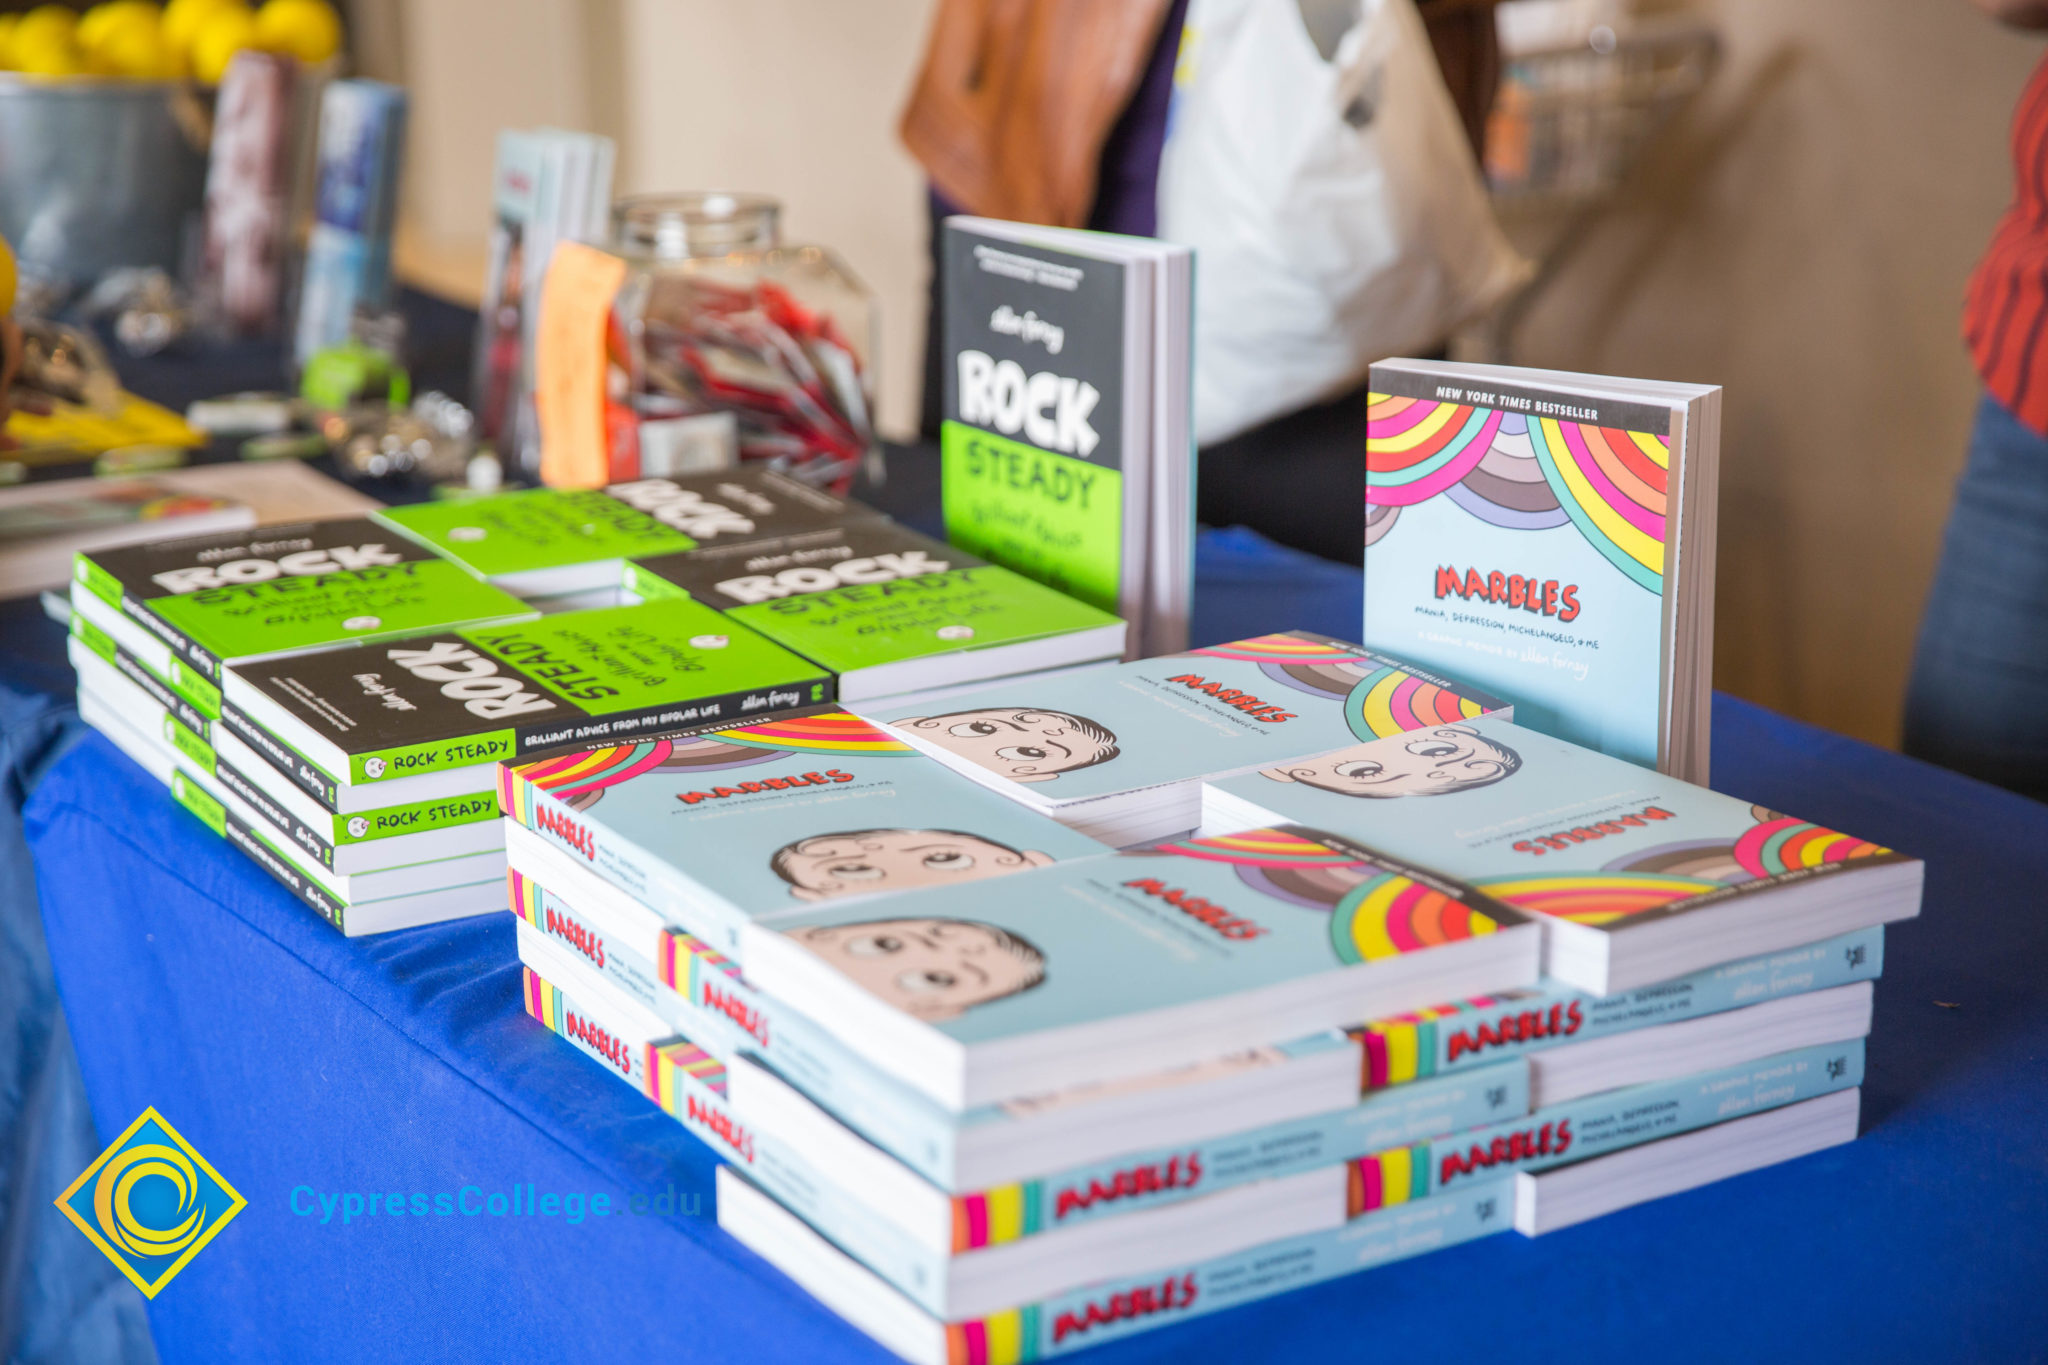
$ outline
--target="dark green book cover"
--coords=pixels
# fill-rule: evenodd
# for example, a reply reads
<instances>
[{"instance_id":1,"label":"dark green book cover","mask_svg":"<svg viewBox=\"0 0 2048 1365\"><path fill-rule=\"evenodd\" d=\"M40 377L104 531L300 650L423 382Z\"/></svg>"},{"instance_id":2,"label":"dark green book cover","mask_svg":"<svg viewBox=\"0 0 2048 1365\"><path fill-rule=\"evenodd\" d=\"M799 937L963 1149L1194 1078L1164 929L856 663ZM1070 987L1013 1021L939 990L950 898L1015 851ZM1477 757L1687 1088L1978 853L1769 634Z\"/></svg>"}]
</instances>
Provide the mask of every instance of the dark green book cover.
<instances>
[{"instance_id":1,"label":"dark green book cover","mask_svg":"<svg viewBox=\"0 0 2048 1365\"><path fill-rule=\"evenodd\" d=\"M223 662L405 636L437 628L530 617L532 608L366 518L288 524L81 554L74 560L76 583L165 643L178 658L217 685Z\"/></svg>"},{"instance_id":2,"label":"dark green book cover","mask_svg":"<svg viewBox=\"0 0 2048 1365\"><path fill-rule=\"evenodd\" d=\"M947 540L1107 611L1118 608L1126 525L1125 370L1127 265L1040 246L1020 244L949 223L944 229L942 496Z\"/></svg>"},{"instance_id":3,"label":"dark green book cover","mask_svg":"<svg viewBox=\"0 0 2048 1365\"><path fill-rule=\"evenodd\" d=\"M278 747L297 752L265 715L278 712L346 756L346 771L330 771L316 755L300 753L319 773L308 775L303 764L278 763L322 800L333 800L318 778L357 784L513 759L569 745L605 744L698 723L755 716L832 699L830 673L704 606L684 599L555 615L530 621L419 636L365 650L327 651L233 668L224 719L279 761Z\"/></svg>"},{"instance_id":4,"label":"dark green book cover","mask_svg":"<svg viewBox=\"0 0 2048 1365\"><path fill-rule=\"evenodd\" d=\"M1029 579L891 522L877 520L764 543L703 550L630 563L624 586L648 600L682 595L712 607L839 673L1119 625L1116 617ZM1099 657L1116 657L1121 643L1104 647Z\"/></svg>"}]
</instances>

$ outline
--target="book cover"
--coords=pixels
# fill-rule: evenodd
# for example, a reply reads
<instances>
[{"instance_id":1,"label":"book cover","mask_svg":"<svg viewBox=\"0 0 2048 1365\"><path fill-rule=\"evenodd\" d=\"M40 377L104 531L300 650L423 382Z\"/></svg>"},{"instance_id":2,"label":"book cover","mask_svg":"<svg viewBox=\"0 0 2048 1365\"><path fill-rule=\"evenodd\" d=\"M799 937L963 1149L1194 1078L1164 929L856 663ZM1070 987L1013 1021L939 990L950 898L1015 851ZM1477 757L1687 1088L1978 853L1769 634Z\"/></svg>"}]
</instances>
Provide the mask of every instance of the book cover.
<instances>
[{"instance_id":1,"label":"book cover","mask_svg":"<svg viewBox=\"0 0 2048 1365\"><path fill-rule=\"evenodd\" d=\"M1296 825L1166 843L1051 867L981 887L971 904L931 891L907 893L881 905L834 905L775 917L750 932L779 934L894 1011L963 1045L1013 1039L1172 1007L1219 1001L1340 971L1355 972L1359 999L1369 992L1376 965L1522 927L1522 916L1452 880L1367 850L1345 837Z\"/></svg>"},{"instance_id":2,"label":"book cover","mask_svg":"<svg viewBox=\"0 0 2048 1365\"><path fill-rule=\"evenodd\" d=\"M1331 828L1473 884L1487 895L1528 912L1615 934L1814 877L1842 876L1912 860L1877 844L1718 793L1488 715L1414 736L1397 736L1211 783L1205 802L1205 827L1283 819Z\"/></svg>"},{"instance_id":3,"label":"book cover","mask_svg":"<svg viewBox=\"0 0 2048 1365\"><path fill-rule=\"evenodd\" d=\"M1514 699L1521 723L1646 766L1657 765L1665 693L1667 553L1675 549L1674 453L1684 447L1671 404L1489 383L1483 391L1464 378L1404 367L1374 366L1368 399L1364 642L1425 667L1448 670Z\"/></svg>"},{"instance_id":4,"label":"book cover","mask_svg":"<svg viewBox=\"0 0 2048 1365\"><path fill-rule=\"evenodd\" d=\"M259 529L81 553L74 562L74 604L99 627L149 663L149 651L176 660L217 689L223 662L399 637L446 626L519 619L533 613L520 601L469 576L456 566L362 518L272 525Z\"/></svg>"},{"instance_id":5,"label":"book cover","mask_svg":"<svg viewBox=\"0 0 2048 1365\"><path fill-rule=\"evenodd\" d=\"M1566 987L1501 993L1377 1020L1352 1031L1363 1049L1364 1086L1374 1090L1548 1048L1675 1022L1878 977L1882 970L1884 931L1879 925L1785 951L1753 956L1659 984L1608 996L1596 996Z\"/></svg>"},{"instance_id":6,"label":"book cover","mask_svg":"<svg viewBox=\"0 0 2048 1365\"><path fill-rule=\"evenodd\" d=\"M1506 705L1492 696L1360 647L1305 631L1288 631L1130 663L1086 676L1017 679L951 698L937 715L879 705L871 713L894 733L963 767L982 770L1000 786L1058 802L1083 800L1226 773L1338 748L1365 739L1470 719Z\"/></svg>"},{"instance_id":7,"label":"book cover","mask_svg":"<svg viewBox=\"0 0 2048 1365\"><path fill-rule=\"evenodd\" d=\"M1143 534L1130 515L1146 493L1140 475L1150 411L1148 372L1129 349L1133 264L987 236L958 223L947 223L942 234L944 411L941 430L943 514L948 541L1112 613L1124 599L1126 540Z\"/></svg>"},{"instance_id":8,"label":"book cover","mask_svg":"<svg viewBox=\"0 0 2048 1365\"><path fill-rule=\"evenodd\" d=\"M314 223L307 247L293 357L302 368L317 350L347 342L357 309L381 309L388 303L391 277L390 257L408 102L405 91L379 82L351 78L328 84L321 99Z\"/></svg>"},{"instance_id":9,"label":"book cover","mask_svg":"<svg viewBox=\"0 0 2048 1365\"><path fill-rule=\"evenodd\" d=\"M1117 618L1029 579L887 521L871 520L767 541L714 547L627 564L624 586L644 598L681 594L718 609L840 674L1121 625ZM1121 634L1097 656L1118 657L1123 652Z\"/></svg>"},{"instance_id":10,"label":"book cover","mask_svg":"<svg viewBox=\"0 0 2048 1365\"><path fill-rule=\"evenodd\" d=\"M365 649L336 650L240 665L230 670L228 696L238 723L269 732L273 742L298 753L293 734L311 735L346 759L346 769L325 774L332 781L358 784L516 759L532 753L729 717L794 708L830 694L830 677L814 665L691 601L673 600L636 606L563 613L532 620L421 635Z\"/></svg>"},{"instance_id":11,"label":"book cover","mask_svg":"<svg viewBox=\"0 0 2048 1365\"><path fill-rule=\"evenodd\" d=\"M957 888L1057 862L1103 853L1103 846L967 782L917 751L843 711L823 708L783 717L596 749L501 769L500 803L510 817L727 955L740 958L738 928L755 916L820 903L841 903L921 887ZM723 619L694 603L669 601L621 610L687 609Z\"/></svg>"}]
</instances>

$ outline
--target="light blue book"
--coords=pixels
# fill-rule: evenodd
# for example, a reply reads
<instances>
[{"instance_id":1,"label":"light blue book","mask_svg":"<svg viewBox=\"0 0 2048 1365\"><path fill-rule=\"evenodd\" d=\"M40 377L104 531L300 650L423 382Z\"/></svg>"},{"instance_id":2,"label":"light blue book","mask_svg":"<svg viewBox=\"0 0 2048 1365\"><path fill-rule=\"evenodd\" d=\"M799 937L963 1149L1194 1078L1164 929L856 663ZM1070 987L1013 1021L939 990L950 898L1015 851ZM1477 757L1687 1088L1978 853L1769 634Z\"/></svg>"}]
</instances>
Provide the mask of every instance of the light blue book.
<instances>
[{"instance_id":1,"label":"light blue book","mask_svg":"<svg viewBox=\"0 0 2048 1365\"><path fill-rule=\"evenodd\" d=\"M758 916L816 905L842 905L920 888L942 889L952 895L1028 870L1105 852L1102 845L975 786L891 736L840 710L816 706L749 723L694 730L659 739L591 749L500 769L500 803L509 816L610 883L737 962L746 960L740 929Z\"/></svg>"},{"instance_id":2,"label":"light blue book","mask_svg":"<svg viewBox=\"0 0 2048 1365\"><path fill-rule=\"evenodd\" d=\"M1450 670L1515 700L1519 722L1624 759L1706 782L1720 389L1508 367L1394 359L1371 367L1368 417L1363 643L1431 668Z\"/></svg>"},{"instance_id":3,"label":"light blue book","mask_svg":"<svg viewBox=\"0 0 2048 1365\"><path fill-rule=\"evenodd\" d=\"M730 1167L717 1173L719 1226L771 1262L840 1316L913 1365L998 1365L1051 1357L1239 1306L1319 1282L1449 1247L1505 1230L1514 1212L1513 1182L1505 1178L1456 1193L1418 1200L1330 1230L1259 1245L1248 1250L1135 1275L1127 1273L1054 1296L979 1317L948 1321L930 1314Z\"/></svg>"},{"instance_id":4,"label":"light blue book","mask_svg":"<svg viewBox=\"0 0 2048 1365\"><path fill-rule=\"evenodd\" d=\"M1506 706L1493 696L1360 647L1304 631L1293 630L1064 677L1021 678L949 697L942 705L856 707L912 744L993 790L1117 846L1183 833L1198 821L1198 781L1313 755L1365 739L1471 718Z\"/></svg>"},{"instance_id":5,"label":"light blue book","mask_svg":"<svg viewBox=\"0 0 2048 1365\"><path fill-rule=\"evenodd\" d=\"M1617 994L1747 956L1778 951L1919 913L1921 862L1871 842L1678 780L1488 715L1465 722L1371 742L1207 784L1202 827L1216 833L1293 821L1337 832L1362 844L1464 881L1544 921L1546 976L1597 995Z\"/></svg>"},{"instance_id":6,"label":"light blue book","mask_svg":"<svg viewBox=\"0 0 2048 1365\"><path fill-rule=\"evenodd\" d=\"M1287 826L1163 844L987 880L968 898L942 888L906 892L885 902L821 906L751 922L742 931L745 974L769 996L791 1002L869 1061L954 1110L1180 1066L1441 1000L1534 983L1536 927L1517 912L1461 884L1323 831Z\"/></svg>"}]
</instances>

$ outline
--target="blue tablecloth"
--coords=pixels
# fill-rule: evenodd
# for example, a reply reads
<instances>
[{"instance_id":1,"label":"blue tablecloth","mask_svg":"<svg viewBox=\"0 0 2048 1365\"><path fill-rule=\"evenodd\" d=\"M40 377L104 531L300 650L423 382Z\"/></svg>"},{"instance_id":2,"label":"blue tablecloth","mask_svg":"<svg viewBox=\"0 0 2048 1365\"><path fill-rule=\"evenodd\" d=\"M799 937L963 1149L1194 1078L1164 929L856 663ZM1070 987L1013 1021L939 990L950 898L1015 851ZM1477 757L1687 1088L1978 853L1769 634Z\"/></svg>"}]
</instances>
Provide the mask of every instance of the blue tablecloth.
<instances>
[{"instance_id":1,"label":"blue tablecloth","mask_svg":"<svg viewBox=\"0 0 2048 1365\"><path fill-rule=\"evenodd\" d=\"M712 1154L646 1102L523 1016L508 914L347 943L173 805L146 776L95 735L44 778L27 811L51 952L99 1132L112 1135L153 1104L248 1198L248 1208L150 1306L165 1360L878 1360L882 1353L716 1229L711 1210ZM2025 1360L2048 1356L2048 912L2048 807L1719 697L1714 714L1715 786L1921 855L1929 861L1925 915L1891 933L1870 1058L1860 1142L1535 1241L1507 1235L1106 1347L1093 1358L1458 1359L1500 1354L1524 1363L1642 1352L1658 1359ZM1214 640L1294 624L1349 634L1357 612L1356 572L1225 532L1204 537L1197 637ZM595 1219L434 1215L321 1220L320 1195L509 1192L522 1183L543 1192L673 1193L674 1212Z\"/></svg>"}]
</instances>

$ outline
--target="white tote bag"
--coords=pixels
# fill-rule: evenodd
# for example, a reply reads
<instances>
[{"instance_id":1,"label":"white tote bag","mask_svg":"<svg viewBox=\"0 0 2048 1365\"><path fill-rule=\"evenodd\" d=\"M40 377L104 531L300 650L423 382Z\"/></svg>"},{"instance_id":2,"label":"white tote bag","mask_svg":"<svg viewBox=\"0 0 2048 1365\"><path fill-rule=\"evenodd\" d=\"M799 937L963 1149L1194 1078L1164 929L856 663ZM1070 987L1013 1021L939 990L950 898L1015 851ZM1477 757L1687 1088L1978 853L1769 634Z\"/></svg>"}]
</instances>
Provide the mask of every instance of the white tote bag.
<instances>
[{"instance_id":1,"label":"white tote bag","mask_svg":"<svg viewBox=\"0 0 2048 1365\"><path fill-rule=\"evenodd\" d=\"M1350 388L1376 359L1432 347L1526 279L1530 266L1508 245L1492 213L1470 147L1412 0L1190 0L1159 184L1160 237L1196 248L1195 426L1198 442L1211 443ZM1303 14L1327 16L1335 5L1346 28L1325 61Z\"/></svg>"}]
</instances>

